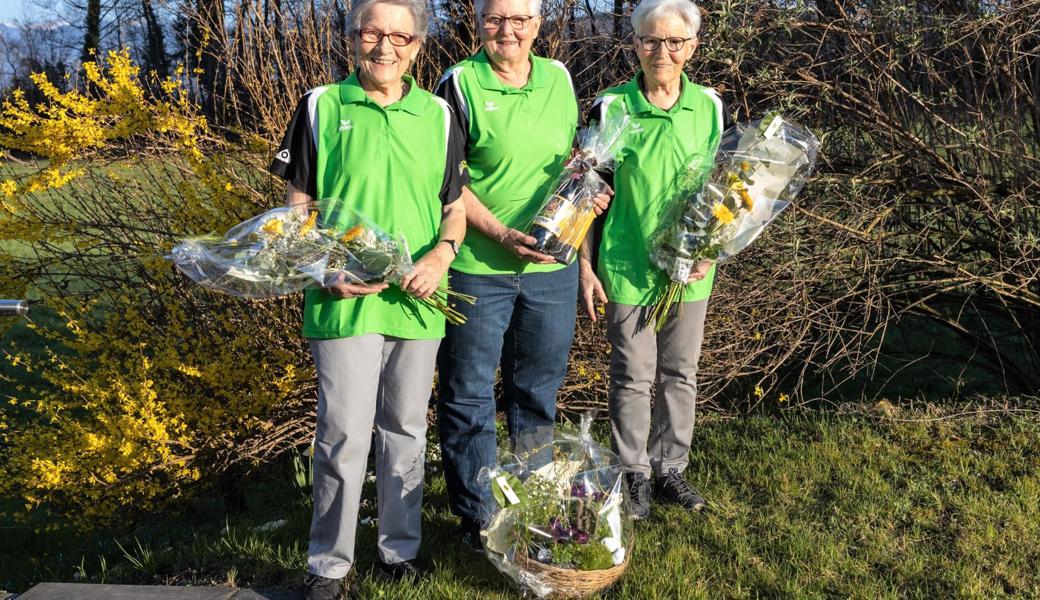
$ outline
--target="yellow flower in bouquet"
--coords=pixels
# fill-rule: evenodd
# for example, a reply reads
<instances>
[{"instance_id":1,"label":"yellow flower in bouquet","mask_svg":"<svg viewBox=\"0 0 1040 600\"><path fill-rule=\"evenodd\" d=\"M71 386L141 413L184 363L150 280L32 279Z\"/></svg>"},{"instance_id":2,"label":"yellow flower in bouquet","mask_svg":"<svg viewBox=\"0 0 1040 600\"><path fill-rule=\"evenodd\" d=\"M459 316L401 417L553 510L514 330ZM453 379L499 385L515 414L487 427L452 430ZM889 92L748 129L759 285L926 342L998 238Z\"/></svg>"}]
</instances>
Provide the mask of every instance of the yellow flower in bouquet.
<instances>
[{"instance_id":1,"label":"yellow flower in bouquet","mask_svg":"<svg viewBox=\"0 0 1040 600\"><path fill-rule=\"evenodd\" d=\"M726 224L732 222L735 216L731 210L721 203L718 203L713 206L712 211L713 214L721 223Z\"/></svg>"},{"instance_id":2,"label":"yellow flower in bouquet","mask_svg":"<svg viewBox=\"0 0 1040 600\"><path fill-rule=\"evenodd\" d=\"M311 231L315 227L318 215L318 211L310 211L308 220L304 223L299 232L299 234L301 237L305 235Z\"/></svg>"},{"instance_id":3,"label":"yellow flower in bouquet","mask_svg":"<svg viewBox=\"0 0 1040 600\"><path fill-rule=\"evenodd\" d=\"M271 219L262 226L262 231L267 234L273 236L279 236L284 234L284 223L279 219Z\"/></svg>"}]
</instances>

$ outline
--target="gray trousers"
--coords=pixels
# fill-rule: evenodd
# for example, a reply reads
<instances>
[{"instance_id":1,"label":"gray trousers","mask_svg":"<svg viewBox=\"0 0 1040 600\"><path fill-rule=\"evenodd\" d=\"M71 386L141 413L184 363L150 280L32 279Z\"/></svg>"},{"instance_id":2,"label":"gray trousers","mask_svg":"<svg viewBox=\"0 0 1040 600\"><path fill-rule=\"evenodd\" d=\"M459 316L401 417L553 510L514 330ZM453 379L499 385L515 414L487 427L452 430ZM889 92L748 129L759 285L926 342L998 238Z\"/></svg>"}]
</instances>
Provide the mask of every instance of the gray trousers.
<instances>
[{"instance_id":1,"label":"gray trousers","mask_svg":"<svg viewBox=\"0 0 1040 600\"><path fill-rule=\"evenodd\" d=\"M606 310L608 339L611 345L609 404L613 443L626 473L663 474L674 468L682 472L688 466L695 416L697 366L701 350L707 299L684 304L681 317L675 307L664 329L659 333L655 332L654 323L646 323L651 307L636 306L608 303ZM651 389L656 380L657 385L655 401L651 410Z\"/></svg>"},{"instance_id":2,"label":"gray trousers","mask_svg":"<svg viewBox=\"0 0 1040 600\"><path fill-rule=\"evenodd\" d=\"M308 571L329 578L344 578L354 563L354 549L360 501L369 451L374 438L378 515L378 555L387 564L412 559L417 555L420 542L427 407L431 395L435 359L440 340L407 340L374 334L310 342L317 369L319 392L313 466L313 512L308 551Z\"/></svg>"}]
</instances>

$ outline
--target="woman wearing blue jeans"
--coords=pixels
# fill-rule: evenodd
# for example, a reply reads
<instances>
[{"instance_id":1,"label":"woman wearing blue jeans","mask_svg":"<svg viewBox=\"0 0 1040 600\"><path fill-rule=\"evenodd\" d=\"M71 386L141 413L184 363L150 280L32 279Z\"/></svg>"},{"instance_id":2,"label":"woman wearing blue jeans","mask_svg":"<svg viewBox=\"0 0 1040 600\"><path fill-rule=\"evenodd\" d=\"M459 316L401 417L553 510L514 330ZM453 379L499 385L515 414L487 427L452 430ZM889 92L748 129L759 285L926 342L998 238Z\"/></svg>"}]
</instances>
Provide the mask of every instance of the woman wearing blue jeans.
<instances>
[{"instance_id":1,"label":"woman wearing blue jeans","mask_svg":"<svg viewBox=\"0 0 1040 600\"><path fill-rule=\"evenodd\" d=\"M480 506L490 494L476 483L481 469L495 465L497 454L494 387L496 371L501 363L502 389L510 440L527 439L526 447L538 446L538 435L526 439L525 432L550 432L555 418L556 394L564 379L575 323L578 281L577 264L562 265L527 247L536 241L523 233L553 185L571 151L578 120L578 106L569 73L561 63L533 55L530 50L541 23L541 0L476 0L475 10L482 51L447 70L434 92L446 100L466 137L466 160L471 183L462 189L469 231L449 274L452 289L478 297L476 305L457 307L468 318L465 326L449 327L439 353L439 428L451 510L462 519L462 540L471 547L479 548ZM610 198L603 194L597 200L601 210Z\"/></svg>"}]
</instances>

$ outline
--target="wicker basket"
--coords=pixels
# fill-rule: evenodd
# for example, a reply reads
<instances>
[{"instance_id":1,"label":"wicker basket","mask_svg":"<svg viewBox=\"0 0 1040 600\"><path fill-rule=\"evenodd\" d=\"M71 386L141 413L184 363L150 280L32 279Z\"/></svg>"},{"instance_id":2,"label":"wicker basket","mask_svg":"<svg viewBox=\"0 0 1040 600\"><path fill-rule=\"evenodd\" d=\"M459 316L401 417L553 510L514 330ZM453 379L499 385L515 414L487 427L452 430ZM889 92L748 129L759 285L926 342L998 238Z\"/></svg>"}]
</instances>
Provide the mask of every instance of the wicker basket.
<instances>
[{"instance_id":1,"label":"wicker basket","mask_svg":"<svg viewBox=\"0 0 1040 600\"><path fill-rule=\"evenodd\" d=\"M605 570L584 571L575 569L560 568L538 562L527 557L525 552L517 551L514 560L521 569L534 574L548 583L555 591L546 598L554 600L560 600L570 598L582 598L604 590L614 584L626 569L629 562L629 554L626 554L625 559L621 564Z\"/></svg>"}]
</instances>

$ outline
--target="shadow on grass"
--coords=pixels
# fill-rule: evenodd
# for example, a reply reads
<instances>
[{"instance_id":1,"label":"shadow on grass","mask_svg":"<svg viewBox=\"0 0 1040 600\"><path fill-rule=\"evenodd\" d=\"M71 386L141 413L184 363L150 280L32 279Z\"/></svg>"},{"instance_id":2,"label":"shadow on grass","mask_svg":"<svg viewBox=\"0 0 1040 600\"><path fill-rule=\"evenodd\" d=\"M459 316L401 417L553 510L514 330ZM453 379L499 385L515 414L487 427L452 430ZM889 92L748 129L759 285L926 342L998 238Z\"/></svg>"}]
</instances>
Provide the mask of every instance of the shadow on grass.
<instances>
[{"instance_id":1,"label":"shadow on grass","mask_svg":"<svg viewBox=\"0 0 1040 600\"><path fill-rule=\"evenodd\" d=\"M738 419L706 417L697 428L688 477L710 502L704 513L690 514L675 508L655 504L650 521L639 524L632 564L622 580L601 598L638 600L727 597L869 597L873 598L1026 597L1039 595L1040 533L1040 420L1029 415L984 413L950 420L933 414L900 413L901 421L883 416L790 412L778 417L761 415ZM38 531L6 523L0 557L0 586L18 592L41 580L152 584L230 585L286 589L301 585L311 510L305 493L291 485L287 467L277 463L256 474L247 485L247 511L229 516L216 496L195 499L176 512L149 516L122 529L77 534L63 524L38 522ZM513 586L482 557L465 550L457 537L457 519L449 513L439 463L431 462L428 470L421 560L435 569L421 585L388 584L374 576L377 524L373 484L365 486L352 586L356 598L447 599L515 599Z\"/></svg>"}]
</instances>

